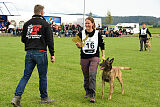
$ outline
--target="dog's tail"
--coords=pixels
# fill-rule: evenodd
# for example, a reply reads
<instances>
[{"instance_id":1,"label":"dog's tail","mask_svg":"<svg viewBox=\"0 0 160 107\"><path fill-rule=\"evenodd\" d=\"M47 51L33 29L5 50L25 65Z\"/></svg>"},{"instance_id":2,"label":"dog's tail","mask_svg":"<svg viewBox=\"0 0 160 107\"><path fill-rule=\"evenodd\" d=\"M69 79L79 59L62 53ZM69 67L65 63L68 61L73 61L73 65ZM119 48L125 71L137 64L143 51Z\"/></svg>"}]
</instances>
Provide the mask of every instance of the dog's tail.
<instances>
[{"instance_id":1,"label":"dog's tail","mask_svg":"<svg viewBox=\"0 0 160 107\"><path fill-rule=\"evenodd\" d=\"M119 67L120 69L125 70L131 70L131 68L129 67Z\"/></svg>"}]
</instances>

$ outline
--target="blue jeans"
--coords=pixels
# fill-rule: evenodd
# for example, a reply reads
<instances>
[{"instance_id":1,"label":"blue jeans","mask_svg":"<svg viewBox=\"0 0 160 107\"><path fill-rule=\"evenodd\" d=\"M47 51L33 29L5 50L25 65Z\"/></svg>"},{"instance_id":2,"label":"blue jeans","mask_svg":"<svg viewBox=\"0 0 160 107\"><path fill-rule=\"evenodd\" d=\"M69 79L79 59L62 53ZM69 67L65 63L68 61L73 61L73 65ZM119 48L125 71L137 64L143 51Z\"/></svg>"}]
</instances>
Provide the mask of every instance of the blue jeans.
<instances>
[{"instance_id":1,"label":"blue jeans","mask_svg":"<svg viewBox=\"0 0 160 107\"><path fill-rule=\"evenodd\" d=\"M48 53L37 50L30 50L28 51L27 52L25 58L25 65L24 74L19 83L16 89L15 96L21 96L23 94L25 87L27 83L30 78L34 68L35 68L36 64L37 66L37 67L39 74L39 88L41 96L39 97L43 98L48 97L47 90L47 77L48 61L47 54Z\"/></svg>"}]
</instances>

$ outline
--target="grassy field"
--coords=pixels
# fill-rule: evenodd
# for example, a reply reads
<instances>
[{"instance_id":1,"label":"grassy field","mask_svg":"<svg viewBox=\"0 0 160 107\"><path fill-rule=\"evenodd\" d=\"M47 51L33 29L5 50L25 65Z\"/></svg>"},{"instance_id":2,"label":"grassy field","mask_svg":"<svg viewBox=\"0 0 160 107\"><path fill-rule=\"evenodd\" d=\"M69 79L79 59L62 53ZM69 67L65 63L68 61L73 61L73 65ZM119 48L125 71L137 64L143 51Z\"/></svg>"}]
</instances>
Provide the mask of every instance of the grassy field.
<instances>
[{"instance_id":1,"label":"grassy field","mask_svg":"<svg viewBox=\"0 0 160 107\"><path fill-rule=\"evenodd\" d=\"M159 33L160 35L160 28L149 28L149 31L152 33Z\"/></svg>"},{"instance_id":2,"label":"grassy field","mask_svg":"<svg viewBox=\"0 0 160 107\"><path fill-rule=\"evenodd\" d=\"M55 38L55 52L56 62L53 64L49 62L48 75L48 93L50 98L54 98L56 100L53 104L40 105L39 83L39 79L37 69L36 67L25 89L22 99L21 103L23 107L108 107L160 107L160 38L154 37L151 41L152 45L151 52L139 52L139 41L137 37L123 37L121 38L105 38L106 57L115 58L113 65L116 66L127 66L132 68L132 70L123 70L123 77L125 93L124 95L121 94L121 90L119 82L116 79L115 84L114 92L111 101L107 100L109 93L109 84L106 84L105 89L105 98L103 101L101 98L101 73L103 72L98 69L97 78L97 89L96 102L95 104L91 104L88 99L84 99L85 92L83 88L83 77L80 65L80 53L79 51L71 40L73 38ZM20 41L20 37L0 37L0 87L0 107L12 107L10 103L11 100L14 95L14 93L19 81L23 75L24 63L24 59L25 55L24 46Z\"/></svg>"}]
</instances>

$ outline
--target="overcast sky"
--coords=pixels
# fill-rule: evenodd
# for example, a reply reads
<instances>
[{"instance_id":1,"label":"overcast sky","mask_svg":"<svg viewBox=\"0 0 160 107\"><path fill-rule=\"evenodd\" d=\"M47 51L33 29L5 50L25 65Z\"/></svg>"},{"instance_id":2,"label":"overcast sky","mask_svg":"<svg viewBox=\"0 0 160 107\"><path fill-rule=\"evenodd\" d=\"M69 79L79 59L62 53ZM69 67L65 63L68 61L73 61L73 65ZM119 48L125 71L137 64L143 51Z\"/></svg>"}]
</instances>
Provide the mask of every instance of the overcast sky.
<instances>
[{"instance_id":1,"label":"overcast sky","mask_svg":"<svg viewBox=\"0 0 160 107\"><path fill-rule=\"evenodd\" d=\"M160 0L85 0L86 2L86 13L93 12L91 13L96 14L100 16L105 16L108 10L110 10L113 17L114 16L135 16L139 15L144 16L151 16L160 17ZM13 2L19 11L29 12L33 12L33 8L35 4L40 4L45 6L45 11L48 13L56 12L69 13L83 13L83 6L84 0L0 0L1 1L5 1Z\"/></svg>"}]
</instances>

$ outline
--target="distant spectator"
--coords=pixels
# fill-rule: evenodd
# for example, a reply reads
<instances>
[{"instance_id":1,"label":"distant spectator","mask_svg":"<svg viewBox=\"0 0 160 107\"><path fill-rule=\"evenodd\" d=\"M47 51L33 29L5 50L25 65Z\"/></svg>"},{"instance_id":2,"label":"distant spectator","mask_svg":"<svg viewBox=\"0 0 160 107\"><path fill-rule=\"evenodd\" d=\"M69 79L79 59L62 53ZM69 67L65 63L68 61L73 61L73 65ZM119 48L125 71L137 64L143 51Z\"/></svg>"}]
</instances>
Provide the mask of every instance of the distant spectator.
<instances>
[{"instance_id":1,"label":"distant spectator","mask_svg":"<svg viewBox=\"0 0 160 107\"><path fill-rule=\"evenodd\" d=\"M68 30L68 36L71 37L72 37L72 27L70 23Z\"/></svg>"},{"instance_id":2,"label":"distant spectator","mask_svg":"<svg viewBox=\"0 0 160 107\"><path fill-rule=\"evenodd\" d=\"M16 30L16 35L19 36L20 36L22 32L22 28L21 30L18 26Z\"/></svg>"},{"instance_id":3,"label":"distant spectator","mask_svg":"<svg viewBox=\"0 0 160 107\"><path fill-rule=\"evenodd\" d=\"M6 26L6 31L4 32L8 33L8 31L10 23L8 19L5 24Z\"/></svg>"},{"instance_id":4,"label":"distant spectator","mask_svg":"<svg viewBox=\"0 0 160 107\"><path fill-rule=\"evenodd\" d=\"M122 29L120 29L118 33L120 34L118 35L122 35Z\"/></svg>"},{"instance_id":5,"label":"distant spectator","mask_svg":"<svg viewBox=\"0 0 160 107\"><path fill-rule=\"evenodd\" d=\"M14 29L15 29L14 25L10 24L8 28L8 33L13 33Z\"/></svg>"},{"instance_id":6,"label":"distant spectator","mask_svg":"<svg viewBox=\"0 0 160 107\"><path fill-rule=\"evenodd\" d=\"M50 24L52 32L55 30L53 30L54 24L53 20Z\"/></svg>"},{"instance_id":7,"label":"distant spectator","mask_svg":"<svg viewBox=\"0 0 160 107\"><path fill-rule=\"evenodd\" d=\"M112 29L109 34L111 38L112 37L114 36L114 33Z\"/></svg>"},{"instance_id":8,"label":"distant spectator","mask_svg":"<svg viewBox=\"0 0 160 107\"><path fill-rule=\"evenodd\" d=\"M107 29L105 33L106 37L109 37L109 33Z\"/></svg>"},{"instance_id":9,"label":"distant spectator","mask_svg":"<svg viewBox=\"0 0 160 107\"><path fill-rule=\"evenodd\" d=\"M121 31L116 30L114 33L116 37L119 37L121 35L120 32Z\"/></svg>"},{"instance_id":10,"label":"distant spectator","mask_svg":"<svg viewBox=\"0 0 160 107\"><path fill-rule=\"evenodd\" d=\"M73 37L75 37L77 30L76 32L76 28L74 24L72 26L72 33Z\"/></svg>"},{"instance_id":11,"label":"distant spectator","mask_svg":"<svg viewBox=\"0 0 160 107\"><path fill-rule=\"evenodd\" d=\"M55 24L55 35L57 35L58 31L58 26L59 25Z\"/></svg>"},{"instance_id":12,"label":"distant spectator","mask_svg":"<svg viewBox=\"0 0 160 107\"><path fill-rule=\"evenodd\" d=\"M13 35L17 36L16 33L16 28L14 28L12 34L13 32Z\"/></svg>"},{"instance_id":13,"label":"distant spectator","mask_svg":"<svg viewBox=\"0 0 160 107\"><path fill-rule=\"evenodd\" d=\"M1 25L0 31L5 32L6 30L6 28L3 22Z\"/></svg>"},{"instance_id":14,"label":"distant spectator","mask_svg":"<svg viewBox=\"0 0 160 107\"><path fill-rule=\"evenodd\" d=\"M63 23L62 22L61 29L61 33L64 34L65 28Z\"/></svg>"},{"instance_id":15,"label":"distant spectator","mask_svg":"<svg viewBox=\"0 0 160 107\"><path fill-rule=\"evenodd\" d=\"M61 37L61 33L62 29L61 31L61 26L58 26L58 37Z\"/></svg>"},{"instance_id":16,"label":"distant spectator","mask_svg":"<svg viewBox=\"0 0 160 107\"><path fill-rule=\"evenodd\" d=\"M69 25L67 23L65 26L65 37L69 37L68 36Z\"/></svg>"},{"instance_id":17,"label":"distant spectator","mask_svg":"<svg viewBox=\"0 0 160 107\"><path fill-rule=\"evenodd\" d=\"M100 25L99 23L97 29L98 30L100 31L101 30Z\"/></svg>"},{"instance_id":18,"label":"distant spectator","mask_svg":"<svg viewBox=\"0 0 160 107\"><path fill-rule=\"evenodd\" d=\"M82 27L78 24L77 27L78 33L82 31Z\"/></svg>"}]
</instances>

